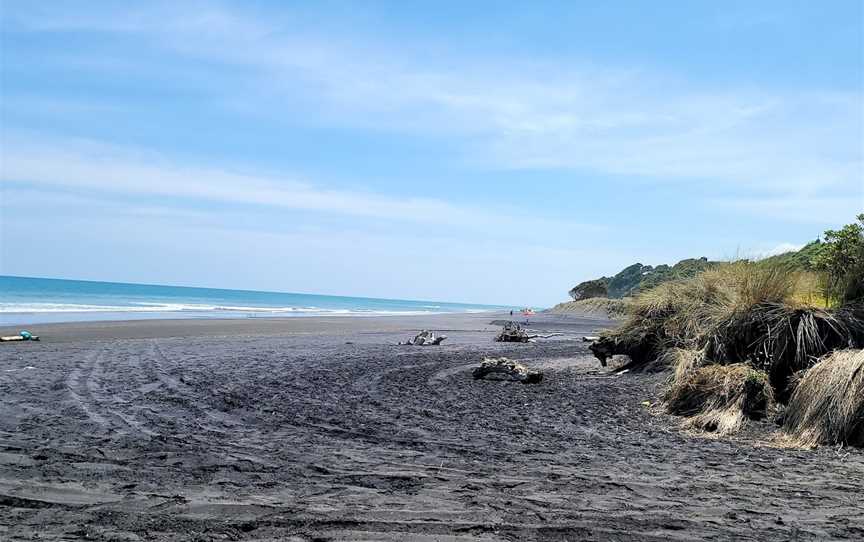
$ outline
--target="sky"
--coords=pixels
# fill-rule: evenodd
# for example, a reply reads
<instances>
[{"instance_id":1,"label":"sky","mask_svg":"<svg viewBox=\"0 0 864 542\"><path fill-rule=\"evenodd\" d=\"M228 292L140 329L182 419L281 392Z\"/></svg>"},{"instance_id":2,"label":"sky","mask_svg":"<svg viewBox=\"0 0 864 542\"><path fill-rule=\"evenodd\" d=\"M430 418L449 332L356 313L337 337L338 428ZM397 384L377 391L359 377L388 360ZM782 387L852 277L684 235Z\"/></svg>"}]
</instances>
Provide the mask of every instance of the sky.
<instances>
[{"instance_id":1,"label":"sky","mask_svg":"<svg viewBox=\"0 0 864 542\"><path fill-rule=\"evenodd\" d=\"M796 248L864 212L864 1L674 2L397 2L39 2L3 0L0 4L0 274L482 303L547 306L566 299L569 288L582 280L615 273L633 262L654 265L702 256L717 259L770 254Z\"/></svg>"}]
</instances>

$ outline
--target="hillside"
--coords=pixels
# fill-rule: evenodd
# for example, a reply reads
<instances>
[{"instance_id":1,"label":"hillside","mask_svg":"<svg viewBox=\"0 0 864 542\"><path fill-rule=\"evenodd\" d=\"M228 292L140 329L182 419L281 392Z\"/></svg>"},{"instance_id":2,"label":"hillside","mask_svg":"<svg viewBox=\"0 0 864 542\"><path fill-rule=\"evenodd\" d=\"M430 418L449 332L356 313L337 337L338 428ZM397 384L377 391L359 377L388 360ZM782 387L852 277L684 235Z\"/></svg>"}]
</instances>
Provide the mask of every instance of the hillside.
<instances>
[{"instance_id":1,"label":"hillside","mask_svg":"<svg viewBox=\"0 0 864 542\"><path fill-rule=\"evenodd\" d=\"M773 256L760 260L760 264L771 265L775 265L787 267L791 270L813 270L813 259L818 253L823 244L817 240L804 246L798 251L789 252Z\"/></svg>"},{"instance_id":2,"label":"hillside","mask_svg":"<svg viewBox=\"0 0 864 542\"><path fill-rule=\"evenodd\" d=\"M571 289L568 294L575 301L596 298L604 298L619 299L631 296L665 282L692 277L720 263L702 257L682 260L671 266L663 264L654 267L637 263L627 267L612 277L603 277L582 282ZM822 245L818 240L805 245L802 249L773 256L760 260L760 264L785 267L791 270L811 270L813 259Z\"/></svg>"},{"instance_id":3,"label":"hillside","mask_svg":"<svg viewBox=\"0 0 864 542\"><path fill-rule=\"evenodd\" d=\"M632 302L632 298L612 299L604 297L593 297L574 301L569 301L560 303L545 311L552 314L568 314L572 313L594 315L605 317L612 319L623 319L627 314L628 308Z\"/></svg>"},{"instance_id":4,"label":"hillside","mask_svg":"<svg viewBox=\"0 0 864 542\"><path fill-rule=\"evenodd\" d=\"M654 267L637 263L627 267L612 277L604 277L583 282L573 288L569 292L570 297L575 301L597 297L606 297L616 299L632 296L642 290L649 289L661 283L673 280L691 277L716 264L704 258L694 259L685 259L671 266L665 264Z\"/></svg>"}]
</instances>

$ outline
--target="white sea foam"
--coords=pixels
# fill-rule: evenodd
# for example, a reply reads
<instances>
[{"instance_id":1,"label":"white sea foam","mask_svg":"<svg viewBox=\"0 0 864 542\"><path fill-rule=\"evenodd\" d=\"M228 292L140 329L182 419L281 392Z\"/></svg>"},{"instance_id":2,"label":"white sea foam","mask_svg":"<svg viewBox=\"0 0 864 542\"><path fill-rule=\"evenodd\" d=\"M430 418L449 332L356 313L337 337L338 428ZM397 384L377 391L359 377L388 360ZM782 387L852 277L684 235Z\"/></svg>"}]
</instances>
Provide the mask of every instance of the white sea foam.
<instances>
[{"instance_id":1,"label":"white sea foam","mask_svg":"<svg viewBox=\"0 0 864 542\"><path fill-rule=\"evenodd\" d=\"M0 314L65 313L93 313L104 312L127 313L177 313L188 312L205 313L209 312L222 313L242 313L254 315L276 315L280 314L378 316L424 315L441 314L441 310L384 310L362 309L325 309L317 307L265 307L178 303L139 302L132 305L107 305L64 303L44 303L40 302L20 303L0 302ZM476 309L468 309L464 312L475 313L489 311ZM433 305L421 307L431 309ZM441 306L433 306L437 309Z\"/></svg>"},{"instance_id":2,"label":"white sea foam","mask_svg":"<svg viewBox=\"0 0 864 542\"><path fill-rule=\"evenodd\" d=\"M44 313L67 312L138 312L153 311L154 309L144 307L124 306L97 305L66 303L42 303L34 302L32 303L0 303L0 313Z\"/></svg>"}]
</instances>

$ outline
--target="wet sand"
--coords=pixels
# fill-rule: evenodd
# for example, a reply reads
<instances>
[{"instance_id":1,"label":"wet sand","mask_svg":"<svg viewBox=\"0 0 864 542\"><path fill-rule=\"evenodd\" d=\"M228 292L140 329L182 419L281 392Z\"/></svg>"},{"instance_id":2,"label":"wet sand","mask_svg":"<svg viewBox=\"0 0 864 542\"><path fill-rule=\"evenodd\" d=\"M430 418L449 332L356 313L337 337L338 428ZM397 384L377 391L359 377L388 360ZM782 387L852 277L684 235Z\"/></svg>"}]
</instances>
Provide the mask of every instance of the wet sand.
<instances>
[{"instance_id":1,"label":"wet sand","mask_svg":"<svg viewBox=\"0 0 864 542\"><path fill-rule=\"evenodd\" d=\"M34 325L43 342L2 344L0 354L0 540L493 540L819 540L864 538L864 454L859 450L787 450L758 445L748 438L717 440L681 433L675 420L642 404L657 397L665 375L612 375L592 358L579 337L612 323L580 317L539 317L536 328L565 334L529 345L493 344L494 327L489 314L379 318L318 318L156 321ZM546 371L540 385L473 380L470 371L484 355L505 355ZM441 347L395 346L423 327L441 330L450 337ZM755 427L759 435L771 432L769 421Z\"/></svg>"}]
</instances>

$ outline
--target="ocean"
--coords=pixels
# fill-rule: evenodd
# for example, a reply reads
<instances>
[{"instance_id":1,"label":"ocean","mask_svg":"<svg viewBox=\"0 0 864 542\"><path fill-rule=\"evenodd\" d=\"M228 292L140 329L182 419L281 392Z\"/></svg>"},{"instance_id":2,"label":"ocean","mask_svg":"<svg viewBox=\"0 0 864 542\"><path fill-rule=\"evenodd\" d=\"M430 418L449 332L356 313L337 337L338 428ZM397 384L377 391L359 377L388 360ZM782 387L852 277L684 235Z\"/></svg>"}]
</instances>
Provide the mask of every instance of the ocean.
<instances>
[{"instance_id":1,"label":"ocean","mask_svg":"<svg viewBox=\"0 0 864 542\"><path fill-rule=\"evenodd\" d=\"M130 319L179 318L248 318L350 315L356 316L483 312L501 310L506 307L458 303L352 297L276 292L154 285L6 276L0 275L0 324L38 323Z\"/></svg>"}]
</instances>

